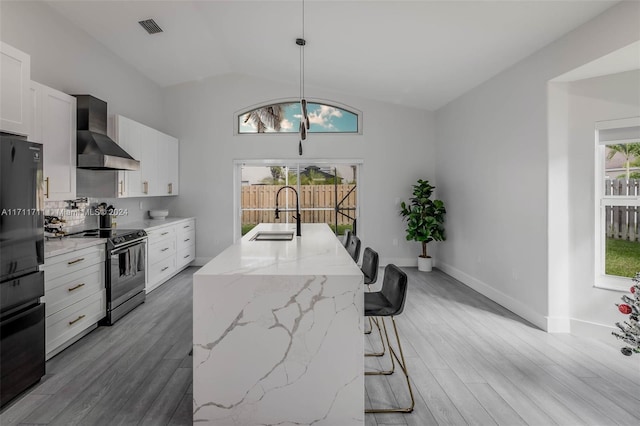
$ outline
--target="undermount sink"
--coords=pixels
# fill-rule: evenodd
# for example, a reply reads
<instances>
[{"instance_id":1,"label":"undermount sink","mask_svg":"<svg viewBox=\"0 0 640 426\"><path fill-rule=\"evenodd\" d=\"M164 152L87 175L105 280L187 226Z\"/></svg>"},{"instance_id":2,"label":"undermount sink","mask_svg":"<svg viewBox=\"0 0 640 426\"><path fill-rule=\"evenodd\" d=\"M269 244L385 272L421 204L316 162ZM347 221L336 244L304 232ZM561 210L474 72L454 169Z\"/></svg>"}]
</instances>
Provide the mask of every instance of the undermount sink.
<instances>
[{"instance_id":1,"label":"undermount sink","mask_svg":"<svg viewBox=\"0 0 640 426\"><path fill-rule=\"evenodd\" d=\"M257 233L252 237L250 241L289 241L293 240L294 235L294 231L262 231Z\"/></svg>"}]
</instances>

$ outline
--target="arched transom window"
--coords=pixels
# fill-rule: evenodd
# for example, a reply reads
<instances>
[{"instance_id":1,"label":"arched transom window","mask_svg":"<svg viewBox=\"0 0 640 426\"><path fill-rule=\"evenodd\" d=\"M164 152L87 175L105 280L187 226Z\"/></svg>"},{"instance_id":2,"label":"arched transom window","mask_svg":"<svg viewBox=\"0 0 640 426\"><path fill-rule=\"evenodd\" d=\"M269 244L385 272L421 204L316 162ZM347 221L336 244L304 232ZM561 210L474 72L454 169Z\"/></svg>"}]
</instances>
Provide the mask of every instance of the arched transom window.
<instances>
[{"instance_id":1,"label":"arched transom window","mask_svg":"<svg viewBox=\"0 0 640 426\"><path fill-rule=\"evenodd\" d=\"M300 105L298 101L287 101L262 106L237 115L237 130L239 134L266 133L298 133L301 114ZM308 102L307 107L310 124L309 133L360 133L360 114L335 105L317 102Z\"/></svg>"}]
</instances>

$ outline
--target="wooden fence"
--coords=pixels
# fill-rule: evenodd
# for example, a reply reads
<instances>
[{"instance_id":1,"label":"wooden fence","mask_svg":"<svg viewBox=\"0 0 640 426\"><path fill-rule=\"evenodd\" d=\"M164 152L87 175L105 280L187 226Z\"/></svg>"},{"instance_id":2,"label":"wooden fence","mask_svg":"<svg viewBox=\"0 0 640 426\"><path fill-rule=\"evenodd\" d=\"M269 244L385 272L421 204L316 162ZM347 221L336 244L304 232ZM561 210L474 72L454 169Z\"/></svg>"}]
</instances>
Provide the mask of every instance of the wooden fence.
<instances>
[{"instance_id":1,"label":"wooden fence","mask_svg":"<svg viewBox=\"0 0 640 426\"><path fill-rule=\"evenodd\" d=\"M640 241L640 207L634 206L606 206L605 210L607 227L606 230L606 236L610 238L627 240L632 241ZM605 195L615 195L640 197L640 179L607 179L605 182Z\"/></svg>"},{"instance_id":2,"label":"wooden fence","mask_svg":"<svg viewBox=\"0 0 640 426\"><path fill-rule=\"evenodd\" d=\"M352 209L343 212L354 218L357 198L355 185L349 184L340 184L336 186L332 185L301 185L299 193L300 201L301 217L302 223L324 223L335 224L336 213L335 209L336 193L338 204L346 195L347 197L341 205L342 208ZM280 185L247 185L242 187L241 197L242 219L242 224L275 223L275 197ZM279 221L284 222L284 215L295 214L295 195L292 190L283 190L278 199L279 209L292 209L294 212L281 213ZM352 220L342 215L338 215L338 224L350 224ZM292 221L290 215L288 220Z\"/></svg>"}]
</instances>

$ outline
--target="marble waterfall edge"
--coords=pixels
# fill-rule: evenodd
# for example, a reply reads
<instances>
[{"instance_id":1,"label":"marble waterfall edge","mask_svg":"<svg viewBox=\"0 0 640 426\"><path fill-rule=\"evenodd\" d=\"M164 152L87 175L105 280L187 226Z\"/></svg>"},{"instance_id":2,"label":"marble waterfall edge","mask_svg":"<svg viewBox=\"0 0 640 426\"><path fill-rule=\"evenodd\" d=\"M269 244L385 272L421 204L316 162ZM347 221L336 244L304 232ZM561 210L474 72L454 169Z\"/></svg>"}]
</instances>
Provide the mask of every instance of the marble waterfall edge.
<instances>
[{"instance_id":1,"label":"marble waterfall edge","mask_svg":"<svg viewBox=\"0 0 640 426\"><path fill-rule=\"evenodd\" d=\"M364 425L363 292L362 277L354 274L301 275L199 274L194 275L194 344L193 349L194 423L217 425Z\"/></svg>"}]
</instances>

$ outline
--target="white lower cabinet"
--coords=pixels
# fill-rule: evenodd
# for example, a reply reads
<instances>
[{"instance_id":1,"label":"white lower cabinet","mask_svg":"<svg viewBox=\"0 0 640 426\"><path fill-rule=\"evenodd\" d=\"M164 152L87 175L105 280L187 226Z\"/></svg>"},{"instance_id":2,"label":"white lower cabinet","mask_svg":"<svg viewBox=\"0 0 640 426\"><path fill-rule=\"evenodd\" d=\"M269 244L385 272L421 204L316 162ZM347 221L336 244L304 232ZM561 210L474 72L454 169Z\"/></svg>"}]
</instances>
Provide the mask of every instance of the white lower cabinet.
<instances>
[{"instance_id":1,"label":"white lower cabinet","mask_svg":"<svg viewBox=\"0 0 640 426\"><path fill-rule=\"evenodd\" d=\"M156 226L145 229L148 235L148 248L147 253L148 269L146 291L147 293L160 285L189 265L195 258L195 219L186 219L183 221L172 222L171 224Z\"/></svg>"},{"instance_id":2,"label":"white lower cabinet","mask_svg":"<svg viewBox=\"0 0 640 426\"><path fill-rule=\"evenodd\" d=\"M105 245L97 245L46 259L44 264L45 280L45 297L44 295L46 323L46 359L50 358L74 342L95 326L98 321L105 317L106 309L105 270Z\"/></svg>"}]
</instances>

